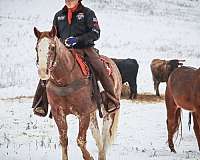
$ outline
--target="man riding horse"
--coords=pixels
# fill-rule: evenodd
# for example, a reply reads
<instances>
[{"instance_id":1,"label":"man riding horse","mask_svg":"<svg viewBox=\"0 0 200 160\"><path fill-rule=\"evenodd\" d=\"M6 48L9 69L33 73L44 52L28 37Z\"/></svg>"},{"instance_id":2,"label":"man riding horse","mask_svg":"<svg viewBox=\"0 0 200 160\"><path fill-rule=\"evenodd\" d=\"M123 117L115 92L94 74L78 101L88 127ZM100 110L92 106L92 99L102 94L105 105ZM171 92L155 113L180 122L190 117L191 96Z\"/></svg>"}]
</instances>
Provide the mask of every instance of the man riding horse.
<instances>
[{"instance_id":1,"label":"man riding horse","mask_svg":"<svg viewBox=\"0 0 200 160\"><path fill-rule=\"evenodd\" d=\"M109 76L109 75L99 56L97 52L94 48L94 41L98 40L100 36L100 30L97 19L94 12L90 9L82 5L81 0L65 0L65 6L61 10L56 13L54 17L53 24L57 29L57 37L60 38L67 48L75 49L78 53L87 57L102 85L105 90L107 96L114 105L108 105L108 108L105 108L108 113L113 112L119 108L119 99L116 98L114 91L113 83ZM46 92L46 86L45 88L46 81L40 80L35 95L33 102L34 114L41 116L46 116L48 111L48 102Z\"/></svg>"}]
</instances>

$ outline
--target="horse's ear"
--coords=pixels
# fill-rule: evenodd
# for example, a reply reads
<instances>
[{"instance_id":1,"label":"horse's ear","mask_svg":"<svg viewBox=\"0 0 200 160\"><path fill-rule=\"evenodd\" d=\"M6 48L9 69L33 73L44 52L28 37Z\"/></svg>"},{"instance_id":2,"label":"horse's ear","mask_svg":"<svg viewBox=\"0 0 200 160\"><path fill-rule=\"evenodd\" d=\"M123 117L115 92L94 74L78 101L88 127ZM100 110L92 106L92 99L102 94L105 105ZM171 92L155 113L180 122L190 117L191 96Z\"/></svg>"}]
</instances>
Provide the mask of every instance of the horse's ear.
<instances>
[{"instance_id":1,"label":"horse's ear","mask_svg":"<svg viewBox=\"0 0 200 160\"><path fill-rule=\"evenodd\" d=\"M37 38L39 38L41 33L35 26L34 28L34 33Z\"/></svg>"},{"instance_id":2,"label":"horse's ear","mask_svg":"<svg viewBox=\"0 0 200 160\"><path fill-rule=\"evenodd\" d=\"M57 30L55 26L52 26L52 28L50 32L50 36L53 37L55 37L57 34Z\"/></svg>"}]
</instances>

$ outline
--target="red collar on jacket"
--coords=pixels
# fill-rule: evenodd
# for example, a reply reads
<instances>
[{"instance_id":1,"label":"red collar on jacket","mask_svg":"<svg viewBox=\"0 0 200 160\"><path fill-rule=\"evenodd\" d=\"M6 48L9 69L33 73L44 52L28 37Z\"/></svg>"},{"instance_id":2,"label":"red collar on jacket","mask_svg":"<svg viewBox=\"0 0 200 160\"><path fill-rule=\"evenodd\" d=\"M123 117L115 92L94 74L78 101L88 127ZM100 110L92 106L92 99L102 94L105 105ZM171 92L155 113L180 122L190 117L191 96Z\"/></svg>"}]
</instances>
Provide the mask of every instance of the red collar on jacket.
<instances>
[{"instance_id":1,"label":"red collar on jacket","mask_svg":"<svg viewBox=\"0 0 200 160\"><path fill-rule=\"evenodd\" d=\"M71 24L72 20L72 16L74 12L78 11L82 6L83 5L79 2L77 5L72 8L67 8L66 4L64 7L65 12L66 10L68 24Z\"/></svg>"}]
</instances>

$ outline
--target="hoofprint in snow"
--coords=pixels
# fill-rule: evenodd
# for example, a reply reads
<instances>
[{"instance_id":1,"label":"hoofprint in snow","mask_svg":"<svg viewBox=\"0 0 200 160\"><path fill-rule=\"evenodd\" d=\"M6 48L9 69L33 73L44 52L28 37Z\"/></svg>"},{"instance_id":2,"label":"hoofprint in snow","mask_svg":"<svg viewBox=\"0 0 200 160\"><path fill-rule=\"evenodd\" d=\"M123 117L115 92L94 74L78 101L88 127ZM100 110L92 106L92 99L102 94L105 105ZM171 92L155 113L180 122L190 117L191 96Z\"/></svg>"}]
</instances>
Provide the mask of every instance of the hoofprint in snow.
<instances>
[{"instance_id":1,"label":"hoofprint in snow","mask_svg":"<svg viewBox=\"0 0 200 160\"><path fill-rule=\"evenodd\" d=\"M171 153L166 142L167 138L166 117L165 105L162 103L135 103L129 100L121 100L121 108L119 126L115 143L111 147L107 155L108 159L113 160L129 160L133 159L138 160L189 160L196 160L200 158L200 155L193 131L189 131L187 126L188 118L188 112L183 112L182 133L182 138L180 141L181 133L179 130L179 136L175 143L178 154ZM1 108L0 135L0 160L51 160L60 159L61 153L60 155L61 148L59 144L58 132L54 120L47 118L41 118L33 115L31 106L32 99L21 99L19 100L1 100L0 103ZM73 160L78 159L82 159L81 153L76 143L76 140L78 132L78 119L74 116L69 116L67 119L69 128L68 132L69 138L69 158ZM92 137L90 130L88 130L87 145L92 155L93 155L96 160L98 152L93 138Z\"/></svg>"},{"instance_id":2,"label":"hoofprint in snow","mask_svg":"<svg viewBox=\"0 0 200 160\"><path fill-rule=\"evenodd\" d=\"M134 58L139 62L138 85L138 93L148 92L153 93L153 83L150 68L150 63L153 58L170 59L174 58L185 59L185 65L199 67L200 39L200 2L188 0L157 0L153 1L149 0L115 0L93 1L85 0L82 2L95 10L98 18L101 29L101 38L97 41L96 46L102 53L110 57L121 58ZM36 40L33 31L34 26L41 30L48 30L51 28L53 16L63 5L65 1L43 0L1 0L0 3L0 58L0 98L23 96L33 96L38 81L37 68L35 64L36 58L36 54L35 50ZM156 103L141 103L124 100L122 100L119 129L116 140L108 154L108 159L125 160L133 159L138 160L149 160L153 159L162 160L195 160L200 159L196 140L193 131L188 131L187 123L188 121L188 112L183 112L183 139L179 146L179 138L176 143L177 154L170 153L167 144L166 114L164 102ZM58 134L54 121L47 118L39 118L32 114L31 104L32 100L28 99L21 99L19 100L0 100L0 160L33 160L37 159L46 160L56 160L60 158L60 150ZM76 138L78 125L78 121L74 116L68 117L69 127L69 154L71 159L82 159L80 149L76 146ZM88 146L93 156L97 159L97 150L89 131L88 133ZM164 93L165 84L161 84L161 93Z\"/></svg>"}]
</instances>

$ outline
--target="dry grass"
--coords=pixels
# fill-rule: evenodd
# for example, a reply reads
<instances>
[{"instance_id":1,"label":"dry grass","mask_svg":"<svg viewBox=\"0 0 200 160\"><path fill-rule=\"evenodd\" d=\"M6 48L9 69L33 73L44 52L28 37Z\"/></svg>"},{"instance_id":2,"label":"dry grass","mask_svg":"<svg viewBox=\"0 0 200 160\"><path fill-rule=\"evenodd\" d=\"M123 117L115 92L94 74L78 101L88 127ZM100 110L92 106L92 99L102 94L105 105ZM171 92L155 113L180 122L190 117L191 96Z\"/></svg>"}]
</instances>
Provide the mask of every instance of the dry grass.
<instances>
[{"instance_id":1,"label":"dry grass","mask_svg":"<svg viewBox=\"0 0 200 160\"><path fill-rule=\"evenodd\" d=\"M155 96L157 95L150 93L147 92L139 94L138 95L136 99L132 99L133 102L140 103L152 103L163 102L164 100L164 95L161 95L161 97ZM121 99L128 99L129 95L130 95L130 91L129 86L125 85L123 85L121 97ZM10 97L6 98L0 98L0 100L18 100L27 99L31 99L34 97L32 96L15 96L17 97L8 98Z\"/></svg>"},{"instance_id":2,"label":"dry grass","mask_svg":"<svg viewBox=\"0 0 200 160\"><path fill-rule=\"evenodd\" d=\"M137 98L132 100L133 102L140 103L150 103L163 102L164 100L164 95L161 95L161 97L156 96L155 94L149 93L140 93L142 94L138 94ZM128 85L126 84L125 83L122 87L122 91L121 98L124 99L128 99L128 98L130 94L130 90Z\"/></svg>"},{"instance_id":3,"label":"dry grass","mask_svg":"<svg viewBox=\"0 0 200 160\"><path fill-rule=\"evenodd\" d=\"M15 100L28 99L32 99L34 97L32 96L15 96L17 97L8 98L10 97L6 98L0 98L0 100Z\"/></svg>"},{"instance_id":4,"label":"dry grass","mask_svg":"<svg viewBox=\"0 0 200 160\"><path fill-rule=\"evenodd\" d=\"M143 94L138 94L137 98L132 100L133 102L140 103L152 103L163 102L164 100L164 95L161 95L161 97L159 97L155 95L154 95L151 93L141 93ZM124 99L128 99L128 95L124 95L120 98Z\"/></svg>"}]
</instances>

